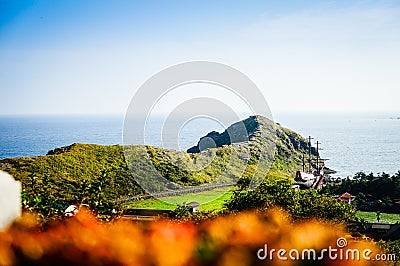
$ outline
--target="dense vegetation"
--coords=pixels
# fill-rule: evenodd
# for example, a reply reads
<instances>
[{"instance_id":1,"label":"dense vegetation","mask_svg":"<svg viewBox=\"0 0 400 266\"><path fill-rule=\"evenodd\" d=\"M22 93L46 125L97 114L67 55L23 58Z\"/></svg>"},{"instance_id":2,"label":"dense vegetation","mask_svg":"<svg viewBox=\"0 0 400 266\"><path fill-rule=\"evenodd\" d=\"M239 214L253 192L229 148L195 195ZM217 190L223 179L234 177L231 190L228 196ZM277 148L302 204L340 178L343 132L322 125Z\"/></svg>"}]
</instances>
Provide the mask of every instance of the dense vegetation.
<instances>
[{"instance_id":1,"label":"dense vegetation","mask_svg":"<svg viewBox=\"0 0 400 266\"><path fill-rule=\"evenodd\" d=\"M383 250L388 253L393 254L395 254L396 258L396 261L394 265L398 265L400 261L400 240L390 241L383 241L381 239L378 243L378 246Z\"/></svg>"},{"instance_id":2,"label":"dense vegetation","mask_svg":"<svg viewBox=\"0 0 400 266\"><path fill-rule=\"evenodd\" d=\"M400 204L396 203L400 201L400 170L399 172L391 176L385 173L374 175L373 173L367 174L360 172L354 175L354 177L345 179L340 182L334 182L323 188L322 193L326 193L332 195L340 195L347 192L357 197L356 198L352 205L359 210L366 211L357 215L360 219L375 222L377 221L377 211L389 213L400 213ZM386 241L380 240L377 244L386 252L395 254L398 262L400 258L400 240L392 241ZM380 216L380 222L398 222L398 219L390 217L383 213Z\"/></svg>"},{"instance_id":3,"label":"dense vegetation","mask_svg":"<svg viewBox=\"0 0 400 266\"><path fill-rule=\"evenodd\" d=\"M43 220L55 218L70 204L86 204L101 215L110 215L112 210L119 209L115 200L121 197L139 194L143 192L133 179L126 166L121 146L110 146L74 144L59 150L51 151L51 155L0 160L0 168L8 172L22 183L22 204L24 209L37 212Z\"/></svg>"},{"instance_id":4,"label":"dense vegetation","mask_svg":"<svg viewBox=\"0 0 400 266\"><path fill-rule=\"evenodd\" d=\"M254 190L250 191L246 190L239 190L235 191L233 197L226 204L227 210L238 211L252 209L265 209L273 206L277 206L288 212L294 220L312 218L336 221L341 222L349 221L355 219L355 212L352 206L321 194L314 190L308 190L296 191L292 189L292 182L288 179L274 179L267 179L259 186Z\"/></svg>"},{"instance_id":5,"label":"dense vegetation","mask_svg":"<svg viewBox=\"0 0 400 266\"><path fill-rule=\"evenodd\" d=\"M370 211L377 211L393 213L400 213L400 170L399 172L391 176L385 173L375 175L372 173L368 174L368 175L362 172L357 173L352 179L348 178L344 180L339 184L333 184L326 186L322 191L332 195L337 195L348 192L356 197L355 204L359 210Z\"/></svg>"}]
</instances>

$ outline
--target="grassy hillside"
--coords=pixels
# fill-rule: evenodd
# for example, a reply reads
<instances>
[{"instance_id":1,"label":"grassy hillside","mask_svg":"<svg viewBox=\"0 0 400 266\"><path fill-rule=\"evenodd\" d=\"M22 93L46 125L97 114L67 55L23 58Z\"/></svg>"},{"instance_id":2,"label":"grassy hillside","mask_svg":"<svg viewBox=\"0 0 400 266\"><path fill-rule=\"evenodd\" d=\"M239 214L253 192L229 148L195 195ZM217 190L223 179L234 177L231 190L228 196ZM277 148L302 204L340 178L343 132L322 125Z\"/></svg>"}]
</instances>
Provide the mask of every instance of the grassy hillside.
<instances>
[{"instance_id":1,"label":"grassy hillside","mask_svg":"<svg viewBox=\"0 0 400 266\"><path fill-rule=\"evenodd\" d=\"M106 146L87 144L75 144L52 151L50 155L43 156L6 159L0 161L0 168L8 172L21 182L23 187L22 194L23 208L39 212L42 217L55 216L70 204L87 204L100 213L107 214L112 210L114 200L123 196L131 196L143 193L142 189L135 182L126 166L121 146Z\"/></svg>"},{"instance_id":2,"label":"grassy hillside","mask_svg":"<svg viewBox=\"0 0 400 266\"><path fill-rule=\"evenodd\" d=\"M51 151L46 156L28 157L0 160L0 169L8 172L21 182L23 187L22 197L23 201L23 208L39 212L43 219L50 217L55 217L70 204L87 204L98 213L108 215L113 208L120 208L114 200L145 193L134 180L145 180L156 172L169 180L182 185L196 185L208 183L212 181L227 182L238 179L249 180L254 174L262 178L268 177L273 178L289 177L295 170L300 168L301 160L301 153L305 151L307 146L306 140L297 133L274 124L265 118L257 116L242 121L247 128L248 140L235 143L226 143L226 140L222 141L220 147L207 149L193 153L181 152L148 146L107 146L88 144L76 144ZM273 127L276 131L275 148L271 150L271 131ZM263 163L257 164L263 155L266 159ZM271 156L274 152L276 155L273 162Z\"/></svg>"},{"instance_id":3,"label":"grassy hillside","mask_svg":"<svg viewBox=\"0 0 400 266\"><path fill-rule=\"evenodd\" d=\"M261 116L254 116L237 123L231 126L222 133L212 132L201 138L198 144L187 151L189 152L182 152L152 147L147 147L147 153L150 157L153 164L159 173L170 180L180 184L198 185L214 181L217 177L220 182L236 181L240 178L245 179L250 179L256 176L261 179L264 179L268 172L271 177L278 176L293 176L294 172L301 168L302 160L302 153L307 152L307 142L305 138L293 131L282 127ZM200 150L199 146L202 139L207 137L213 139L217 147ZM237 130L239 123L242 123L246 131L247 136L240 136L244 130ZM235 136L236 142L230 140L229 136ZM313 156L316 156L316 151L312 149Z\"/></svg>"}]
</instances>

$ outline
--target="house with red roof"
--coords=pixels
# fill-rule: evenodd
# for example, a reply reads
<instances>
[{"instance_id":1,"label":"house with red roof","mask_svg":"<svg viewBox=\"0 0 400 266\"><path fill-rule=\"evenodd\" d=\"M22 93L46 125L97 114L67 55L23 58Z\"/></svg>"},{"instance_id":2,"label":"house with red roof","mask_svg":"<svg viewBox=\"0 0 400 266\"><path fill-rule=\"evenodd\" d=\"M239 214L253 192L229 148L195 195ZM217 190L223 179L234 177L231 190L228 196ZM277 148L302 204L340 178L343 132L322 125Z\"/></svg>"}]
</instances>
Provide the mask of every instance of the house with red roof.
<instances>
[{"instance_id":1,"label":"house with red roof","mask_svg":"<svg viewBox=\"0 0 400 266\"><path fill-rule=\"evenodd\" d=\"M338 199L339 200L345 202L349 204L351 204L351 203L355 198L356 197L347 192L345 192L345 193L341 195Z\"/></svg>"}]
</instances>

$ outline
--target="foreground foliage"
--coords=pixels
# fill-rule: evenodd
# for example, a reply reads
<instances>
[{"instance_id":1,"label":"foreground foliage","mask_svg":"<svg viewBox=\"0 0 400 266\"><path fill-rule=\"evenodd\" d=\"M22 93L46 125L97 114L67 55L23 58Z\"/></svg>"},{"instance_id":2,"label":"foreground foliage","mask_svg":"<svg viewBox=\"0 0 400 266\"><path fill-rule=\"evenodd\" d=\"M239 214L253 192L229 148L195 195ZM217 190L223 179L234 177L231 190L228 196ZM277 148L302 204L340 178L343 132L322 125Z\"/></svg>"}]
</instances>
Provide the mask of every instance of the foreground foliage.
<instances>
[{"instance_id":1,"label":"foreground foliage","mask_svg":"<svg viewBox=\"0 0 400 266\"><path fill-rule=\"evenodd\" d=\"M311 220L292 224L287 214L276 209L266 212L246 212L238 214L218 217L196 225L190 222L177 222L169 220L163 220L145 223L135 223L122 220L107 224L100 224L90 213L81 211L77 217L51 224L45 231L40 231L35 218L27 214L15 223L6 232L0 232L0 265L187 265L267 265L281 263L291 265L308 264L320 265L346 263L344 265L361 264L375 265L370 261L329 261L327 254L323 260L312 261L302 260L301 253L303 249L315 249L320 256L320 249L331 247L337 248L336 240L340 237L345 236L345 232L341 226ZM299 260L279 261L275 254L273 260L258 260L257 255L258 250L263 248L266 243L269 250L283 248L287 250L296 249L300 251ZM371 257L380 250L370 242L356 242L348 241L346 248L371 249L373 253Z\"/></svg>"},{"instance_id":2,"label":"foreground foliage","mask_svg":"<svg viewBox=\"0 0 400 266\"><path fill-rule=\"evenodd\" d=\"M378 242L378 246L384 251L388 253L395 254L397 259L397 264L395 265L398 265L400 261L400 240L390 241L385 241L381 240Z\"/></svg>"}]
</instances>

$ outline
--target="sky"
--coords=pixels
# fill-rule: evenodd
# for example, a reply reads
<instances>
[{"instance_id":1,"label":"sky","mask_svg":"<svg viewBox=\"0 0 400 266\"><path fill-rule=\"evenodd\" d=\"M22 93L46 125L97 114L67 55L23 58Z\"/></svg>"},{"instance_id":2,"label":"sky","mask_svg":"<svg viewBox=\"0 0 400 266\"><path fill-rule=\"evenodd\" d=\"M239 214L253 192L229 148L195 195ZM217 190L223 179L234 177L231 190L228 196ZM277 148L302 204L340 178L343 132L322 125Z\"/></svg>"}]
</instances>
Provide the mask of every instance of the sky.
<instances>
[{"instance_id":1,"label":"sky","mask_svg":"<svg viewBox=\"0 0 400 266\"><path fill-rule=\"evenodd\" d=\"M148 78L167 67L184 62L199 60L219 62L235 68L247 75L261 90L273 113L319 112L324 113L381 113L385 112L400 113L400 1L210 1L102 1L0 0L0 115L15 114L124 114L135 92ZM183 89L168 100L161 101L157 112L169 112L177 102L194 96ZM222 99L234 97L212 89L203 89L203 93ZM242 107L232 99L232 103L240 113Z\"/></svg>"}]
</instances>

